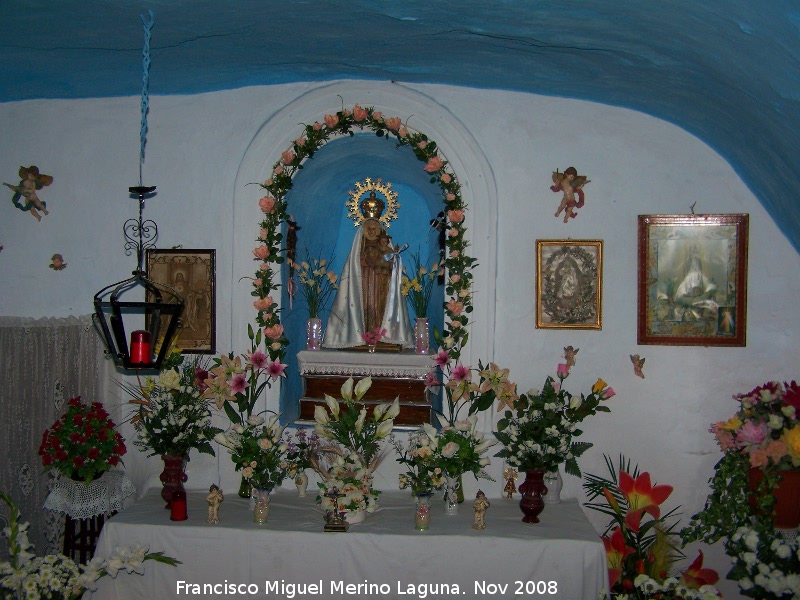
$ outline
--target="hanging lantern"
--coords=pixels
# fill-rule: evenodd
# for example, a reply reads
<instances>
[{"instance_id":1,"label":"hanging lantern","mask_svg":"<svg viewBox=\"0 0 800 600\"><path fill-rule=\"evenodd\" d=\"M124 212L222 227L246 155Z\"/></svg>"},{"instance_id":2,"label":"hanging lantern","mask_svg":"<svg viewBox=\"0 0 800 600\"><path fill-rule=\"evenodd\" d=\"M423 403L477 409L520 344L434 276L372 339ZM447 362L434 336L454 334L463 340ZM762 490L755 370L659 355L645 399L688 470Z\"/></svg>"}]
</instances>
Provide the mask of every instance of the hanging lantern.
<instances>
[{"instance_id":1,"label":"hanging lantern","mask_svg":"<svg viewBox=\"0 0 800 600\"><path fill-rule=\"evenodd\" d=\"M173 288L148 279L142 268L145 250L154 247L158 236L157 224L151 220L143 221L144 198L155 194L155 187L136 186L128 189L132 195L138 196L139 206L139 219L127 219L123 229L126 240L126 253L136 252L137 266L131 277L105 287L94 296L95 311L93 319L105 342L106 352L114 361L117 366L127 369L159 369L169 352L179 327L184 300ZM144 299L129 300L126 298L140 298L143 293Z\"/></svg>"}]
</instances>

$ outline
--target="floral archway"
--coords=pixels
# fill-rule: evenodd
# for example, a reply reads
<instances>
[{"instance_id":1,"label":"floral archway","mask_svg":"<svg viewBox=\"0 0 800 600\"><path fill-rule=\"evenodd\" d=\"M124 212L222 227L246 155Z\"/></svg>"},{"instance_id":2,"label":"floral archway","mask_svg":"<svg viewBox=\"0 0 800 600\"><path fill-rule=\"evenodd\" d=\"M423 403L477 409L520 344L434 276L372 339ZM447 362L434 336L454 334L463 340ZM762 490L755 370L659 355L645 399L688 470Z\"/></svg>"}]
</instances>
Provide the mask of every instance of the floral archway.
<instances>
[{"instance_id":1,"label":"floral archway","mask_svg":"<svg viewBox=\"0 0 800 600\"><path fill-rule=\"evenodd\" d=\"M259 185L267 192L258 202L263 215L258 236L258 245L253 251L254 259L258 264L253 280L254 306L257 312L256 321L263 331L266 349L273 361L283 359L288 342L279 315L279 309L272 293L280 287L274 266L284 262L283 225L288 219L286 195L292 187L293 176L303 167L304 161L312 157L316 151L333 138L345 135L354 136L356 131L373 131L377 137L393 138L398 147L409 146L420 161L425 164L421 167L431 176L430 181L441 189L447 222L445 264L447 275L444 309L446 318L442 335L443 344L453 359L458 359L468 336L469 315L472 311L471 295L472 269L476 261L465 252L469 245L464 224L466 207L463 201L458 180L448 167L448 163L439 153L436 143L424 134L411 129L398 117L385 117L373 108L356 105L351 109L344 109L334 114L326 114L321 122L306 125L302 135L296 139L273 166L269 178Z\"/></svg>"}]
</instances>

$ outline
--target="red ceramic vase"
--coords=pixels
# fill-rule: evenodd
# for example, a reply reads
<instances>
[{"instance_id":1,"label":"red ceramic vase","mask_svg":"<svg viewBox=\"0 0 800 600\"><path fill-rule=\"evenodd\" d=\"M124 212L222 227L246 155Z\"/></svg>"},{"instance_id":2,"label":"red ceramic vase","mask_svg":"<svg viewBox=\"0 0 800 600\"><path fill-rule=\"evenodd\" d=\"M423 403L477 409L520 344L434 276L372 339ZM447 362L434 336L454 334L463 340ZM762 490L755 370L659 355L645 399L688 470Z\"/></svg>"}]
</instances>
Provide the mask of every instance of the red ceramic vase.
<instances>
[{"instance_id":1,"label":"red ceramic vase","mask_svg":"<svg viewBox=\"0 0 800 600\"><path fill-rule=\"evenodd\" d=\"M519 487L519 491L522 495L519 505L525 516L521 520L526 523L539 523L538 515L543 511L545 504L542 496L546 495L548 490L543 481L545 470L534 470L532 471L526 471L526 479Z\"/></svg>"},{"instance_id":2,"label":"red ceramic vase","mask_svg":"<svg viewBox=\"0 0 800 600\"><path fill-rule=\"evenodd\" d=\"M774 526L781 529L796 529L800 524L800 470L786 470L780 472L781 479L778 483L773 493L776 500L774 506L775 515ZM752 493L757 491L758 486L763 477L763 472L757 468L751 468L749 472L749 487ZM755 508L756 502L755 493L750 498L751 509Z\"/></svg>"},{"instance_id":3,"label":"red ceramic vase","mask_svg":"<svg viewBox=\"0 0 800 600\"><path fill-rule=\"evenodd\" d=\"M184 470L186 460L186 456L168 455L162 455L161 457L164 463L164 469L160 475L159 478L163 485L161 493L162 498L167 503L165 508L170 509L172 504L173 496L176 490L184 488L183 483L187 481L188 477Z\"/></svg>"}]
</instances>

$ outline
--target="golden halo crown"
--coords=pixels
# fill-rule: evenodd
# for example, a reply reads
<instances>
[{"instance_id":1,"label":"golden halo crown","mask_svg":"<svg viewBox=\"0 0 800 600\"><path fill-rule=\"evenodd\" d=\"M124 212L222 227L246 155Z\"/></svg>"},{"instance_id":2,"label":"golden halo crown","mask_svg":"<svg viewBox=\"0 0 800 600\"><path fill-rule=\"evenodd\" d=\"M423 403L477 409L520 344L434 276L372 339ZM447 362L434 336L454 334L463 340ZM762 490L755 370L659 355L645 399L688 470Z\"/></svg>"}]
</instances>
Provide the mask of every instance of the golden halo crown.
<instances>
[{"instance_id":1,"label":"golden halo crown","mask_svg":"<svg viewBox=\"0 0 800 600\"><path fill-rule=\"evenodd\" d=\"M348 192L350 197L346 204L348 208L348 217L353 219L355 228L360 226L366 218L377 218L385 228L389 228L392 220L397 218L397 209L401 206L397 200L398 194L392 190L389 182L383 183L381 179L374 181L370 178L366 178L363 182L355 182L355 189ZM362 199L366 193L367 197Z\"/></svg>"}]
</instances>

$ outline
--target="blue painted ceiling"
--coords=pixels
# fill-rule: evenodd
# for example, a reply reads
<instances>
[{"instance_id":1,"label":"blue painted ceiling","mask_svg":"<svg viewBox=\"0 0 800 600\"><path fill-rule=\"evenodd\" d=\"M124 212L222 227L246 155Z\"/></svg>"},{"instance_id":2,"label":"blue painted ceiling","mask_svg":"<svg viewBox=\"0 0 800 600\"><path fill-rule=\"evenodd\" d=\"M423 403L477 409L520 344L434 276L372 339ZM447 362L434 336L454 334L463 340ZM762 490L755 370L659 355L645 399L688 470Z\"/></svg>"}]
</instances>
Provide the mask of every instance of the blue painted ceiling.
<instances>
[{"instance_id":1,"label":"blue painted ceiling","mask_svg":"<svg viewBox=\"0 0 800 600\"><path fill-rule=\"evenodd\" d=\"M75 98L139 95L141 88L143 31L140 16L153 10L151 95L198 93L254 85L351 78L432 83L512 90L588 100L634 109L676 124L706 142L730 162L796 248L800 249L800 170L800 4L795 0L492 0L238 0L231 2L216 0L3 0L0 5L0 102L45 98Z\"/></svg>"}]
</instances>

